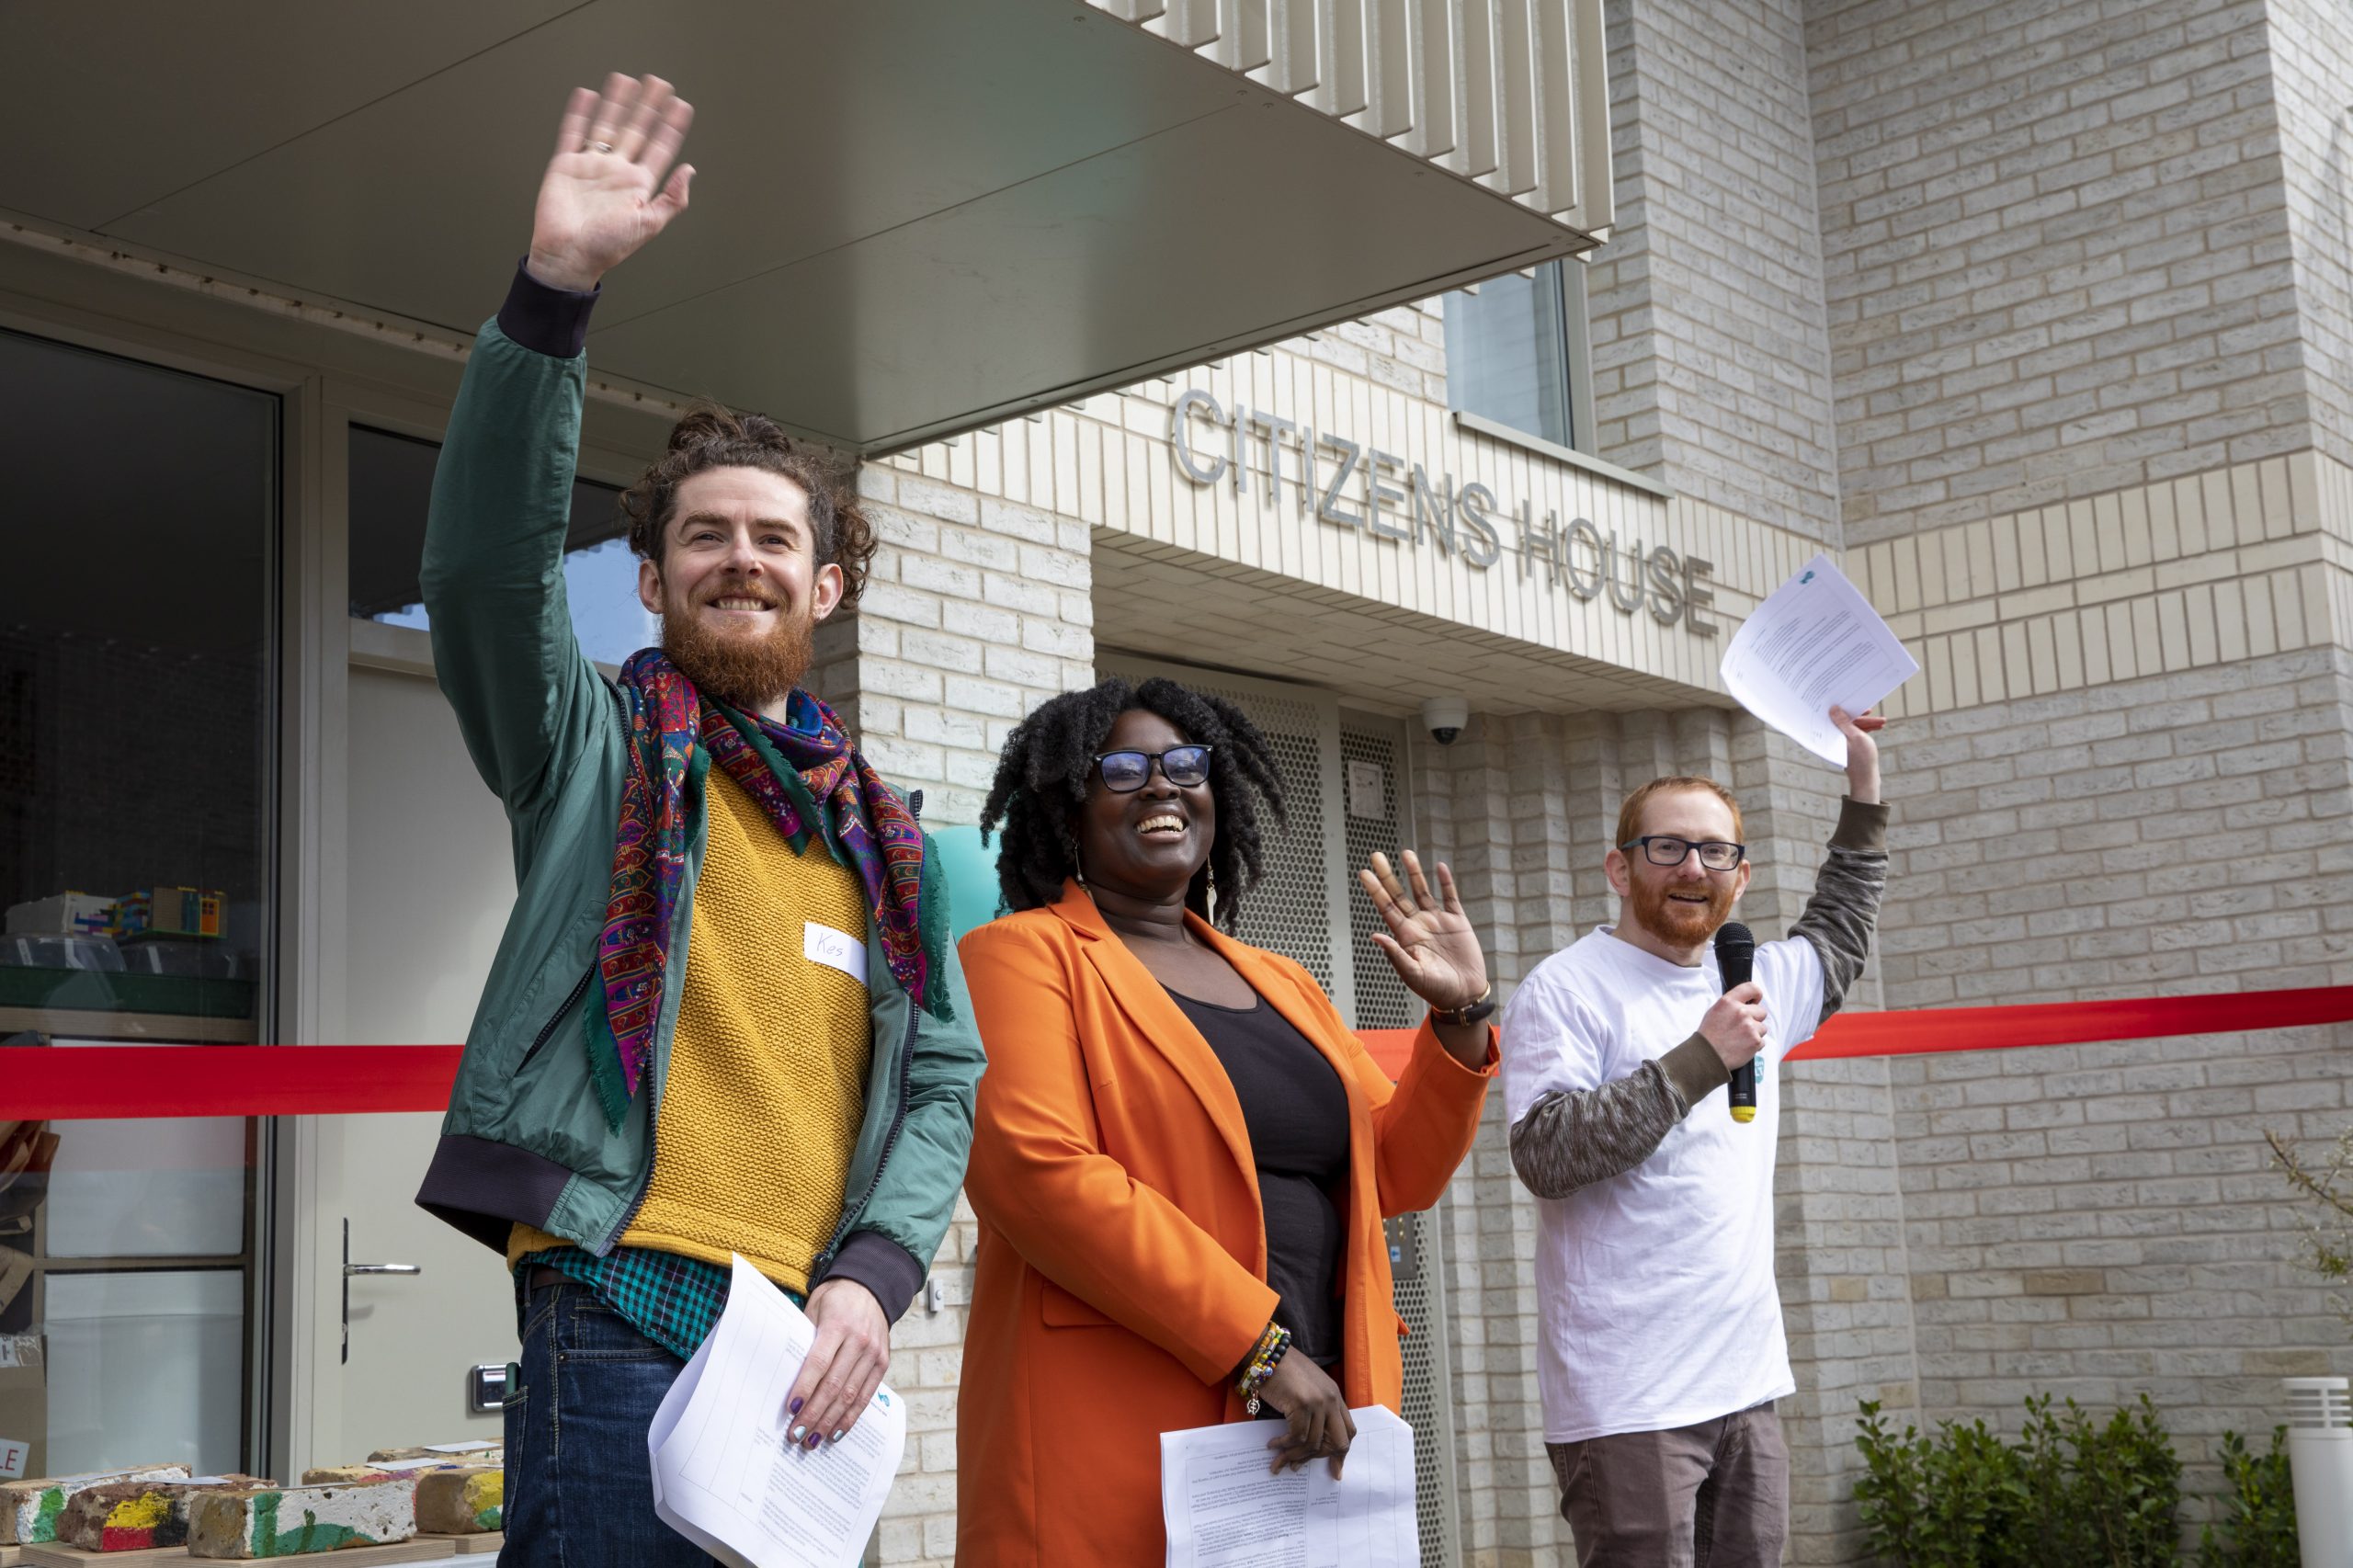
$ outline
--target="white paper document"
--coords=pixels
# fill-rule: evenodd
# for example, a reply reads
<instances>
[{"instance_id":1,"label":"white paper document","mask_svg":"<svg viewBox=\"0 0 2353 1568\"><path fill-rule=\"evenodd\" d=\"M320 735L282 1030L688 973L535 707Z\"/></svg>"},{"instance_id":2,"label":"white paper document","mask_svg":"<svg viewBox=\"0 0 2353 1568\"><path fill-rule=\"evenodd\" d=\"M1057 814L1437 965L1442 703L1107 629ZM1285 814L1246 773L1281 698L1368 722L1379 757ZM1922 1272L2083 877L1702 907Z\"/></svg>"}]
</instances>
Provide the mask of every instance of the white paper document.
<instances>
[{"instance_id":1,"label":"white paper document","mask_svg":"<svg viewBox=\"0 0 2353 1568\"><path fill-rule=\"evenodd\" d=\"M905 1411L900 1397L884 1384L844 1439L812 1449L789 1444L784 1402L814 1339L814 1327L779 1290L738 1256L722 1315L658 1407L648 1434L656 1513L672 1528L733 1568L811 1568L858 1564L901 1460L905 1440Z\"/></svg>"},{"instance_id":2,"label":"white paper document","mask_svg":"<svg viewBox=\"0 0 2353 1568\"><path fill-rule=\"evenodd\" d=\"M1721 667L1727 688L1748 711L1836 766L1846 765L1847 742L1826 712L1835 704L1856 715L1864 714L1916 673L1920 667L1866 599L1824 555L1816 556L1759 605L1733 636Z\"/></svg>"},{"instance_id":3,"label":"white paper document","mask_svg":"<svg viewBox=\"0 0 2353 1568\"><path fill-rule=\"evenodd\" d=\"M1270 1442L1282 1429L1276 1422L1239 1422L1162 1435L1162 1483L1169 1568L1416 1568L1420 1562L1413 1429L1385 1406L1352 1410L1358 1430L1336 1483L1325 1460L1313 1460L1302 1470L1270 1475Z\"/></svg>"}]
</instances>

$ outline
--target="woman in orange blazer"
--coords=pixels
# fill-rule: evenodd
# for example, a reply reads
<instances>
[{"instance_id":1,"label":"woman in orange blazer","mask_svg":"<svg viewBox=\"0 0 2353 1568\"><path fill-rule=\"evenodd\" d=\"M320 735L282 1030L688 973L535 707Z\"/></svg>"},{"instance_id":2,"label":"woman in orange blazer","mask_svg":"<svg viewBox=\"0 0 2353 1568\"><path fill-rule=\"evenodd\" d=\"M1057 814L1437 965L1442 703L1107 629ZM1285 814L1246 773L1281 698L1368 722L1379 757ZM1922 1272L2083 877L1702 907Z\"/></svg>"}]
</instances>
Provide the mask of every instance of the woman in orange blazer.
<instances>
[{"instance_id":1,"label":"woman in orange blazer","mask_svg":"<svg viewBox=\"0 0 2353 1568\"><path fill-rule=\"evenodd\" d=\"M1222 925L1258 874L1260 809L1281 804L1269 746L1236 708L1166 681L1108 682L1044 704L1009 737L983 821L1005 828L998 873L1010 915L968 935L960 948L990 1064L980 1087L966 1191L982 1225L959 1402L959 1562L978 1565L1155 1565L1165 1562L1158 1437L1165 1431L1270 1415L1270 1469L1327 1458L1336 1473L1354 1429L1348 1408L1401 1403L1402 1362L1382 1217L1432 1205L1472 1145L1495 1060L1483 954L1443 865L1435 898L1410 854L1403 884L1380 857L1361 878L1388 927L1374 942L1434 1011L1393 1086L1298 963L1233 939L1205 917L1212 887Z\"/></svg>"}]
</instances>

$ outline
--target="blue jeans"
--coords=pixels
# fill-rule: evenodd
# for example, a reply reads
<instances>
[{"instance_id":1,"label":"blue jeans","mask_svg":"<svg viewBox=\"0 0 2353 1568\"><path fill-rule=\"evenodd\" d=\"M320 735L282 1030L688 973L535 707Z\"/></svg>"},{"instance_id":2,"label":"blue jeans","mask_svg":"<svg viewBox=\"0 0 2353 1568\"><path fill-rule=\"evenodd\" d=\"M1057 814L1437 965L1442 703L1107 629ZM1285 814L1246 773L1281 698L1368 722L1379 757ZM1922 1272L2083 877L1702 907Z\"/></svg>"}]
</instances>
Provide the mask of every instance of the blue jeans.
<instances>
[{"instance_id":1,"label":"blue jeans","mask_svg":"<svg viewBox=\"0 0 2353 1568\"><path fill-rule=\"evenodd\" d=\"M522 1338L520 1389L511 1392L504 1410L506 1467L506 1540L500 1568L710 1568L712 1559L658 1518L653 1506L647 1435L654 1414L684 1365L610 1310L586 1287L569 1281L529 1290Z\"/></svg>"}]
</instances>

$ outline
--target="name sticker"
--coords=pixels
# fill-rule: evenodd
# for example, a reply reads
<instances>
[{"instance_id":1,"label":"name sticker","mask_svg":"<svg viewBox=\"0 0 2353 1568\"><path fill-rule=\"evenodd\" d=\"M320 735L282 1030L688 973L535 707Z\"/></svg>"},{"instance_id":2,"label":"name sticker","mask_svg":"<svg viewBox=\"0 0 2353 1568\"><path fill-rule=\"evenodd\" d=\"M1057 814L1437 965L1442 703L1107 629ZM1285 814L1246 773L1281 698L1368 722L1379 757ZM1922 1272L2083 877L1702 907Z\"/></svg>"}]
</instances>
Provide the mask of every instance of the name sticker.
<instances>
[{"instance_id":1,"label":"name sticker","mask_svg":"<svg viewBox=\"0 0 2353 1568\"><path fill-rule=\"evenodd\" d=\"M29 1454L29 1442L15 1439L0 1438L0 1479L19 1479L25 1474Z\"/></svg>"},{"instance_id":2,"label":"name sticker","mask_svg":"<svg viewBox=\"0 0 2353 1568\"><path fill-rule=\"evenodd\" d=\"M811 961L831 967L848 974L862 983L866 982L868 974L868 954L865 943L850 934L813 922L804 922L804 957Z\"/></svg>"}]
</instances>

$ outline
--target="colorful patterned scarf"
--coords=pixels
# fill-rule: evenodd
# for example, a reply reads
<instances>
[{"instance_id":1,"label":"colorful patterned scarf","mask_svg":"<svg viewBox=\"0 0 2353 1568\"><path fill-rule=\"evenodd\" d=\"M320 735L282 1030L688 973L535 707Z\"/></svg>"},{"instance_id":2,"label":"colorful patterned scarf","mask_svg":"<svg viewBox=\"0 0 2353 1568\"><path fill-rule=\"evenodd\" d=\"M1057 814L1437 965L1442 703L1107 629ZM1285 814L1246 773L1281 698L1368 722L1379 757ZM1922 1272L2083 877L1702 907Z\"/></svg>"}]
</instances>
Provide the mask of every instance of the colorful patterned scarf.
<instances>
[{"instance_id":1,"label":"colorful patterned scarf","mask_svg":"<svg viewBox=\"0 0 2353 1568\"><path fill-rule=\"evenodd\" d=\"M619 686L631 720L630 747L608 908L597 951L606 1006L587 1008L588 1048L598 1095L611 1126L620 1127L654 1049L676 899L687 861L688 798L698 797L713 761L758 802L798 854L813 830L825 830L859 876L893 976L910 998L941 1020L952 1017L942 960L947 915L936 861L906 801L870 767L825 704L796 687L784 722L738 712L702 695L658 648L635 653L624 666Z\"/></svg>"}]
</instances>

